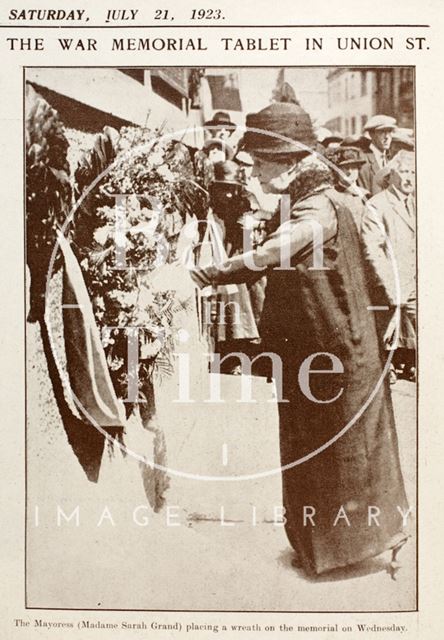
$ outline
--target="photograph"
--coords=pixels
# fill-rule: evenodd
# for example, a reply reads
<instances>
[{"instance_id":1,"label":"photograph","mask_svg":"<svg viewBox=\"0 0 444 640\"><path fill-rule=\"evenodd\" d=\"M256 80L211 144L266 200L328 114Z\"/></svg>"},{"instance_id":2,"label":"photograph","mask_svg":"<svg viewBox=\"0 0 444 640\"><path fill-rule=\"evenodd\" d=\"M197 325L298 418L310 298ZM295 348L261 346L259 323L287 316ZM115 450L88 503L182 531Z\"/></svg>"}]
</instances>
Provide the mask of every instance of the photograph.
<instances>
[{"instance_id":1,"label":"photograph","mask_svg":"<svg viewBox=\"0 0 444 640\"><path fill-rule=\"evenodd\" d=\"M295 612L412 612L418 609L417 472L417 353L416 82L414 66L288 66L162 67L60 66L24 66L23 96L25 270L26 464L25 596L27 609L80 610L88 628L88 611Z\"/></svg>"}]
</instances>

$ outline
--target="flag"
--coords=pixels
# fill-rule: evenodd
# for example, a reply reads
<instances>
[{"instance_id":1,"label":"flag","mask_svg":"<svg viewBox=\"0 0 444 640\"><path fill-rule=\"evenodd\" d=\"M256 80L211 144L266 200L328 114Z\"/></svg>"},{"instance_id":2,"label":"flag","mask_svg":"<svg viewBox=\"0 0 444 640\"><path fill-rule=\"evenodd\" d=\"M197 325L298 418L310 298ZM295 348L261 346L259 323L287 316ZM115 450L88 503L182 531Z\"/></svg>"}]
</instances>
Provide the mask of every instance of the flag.
<instances>
[{"instance_id":1,"label":"flag","mask_svg":"<svg viewBox=\"0 0 444 640\"><path fill-rule=\"evenodd\" d=\"M62 305L65 348L66 356L66 368L69 380L69 393L74 394L76 406L84 408L93 421L103 427L125 426L126 421L123 403L117 398L108 369L104 350L93 312L92 306L79 264L68 242L59 231L58 240L64 262Z\"/></svg>"}]
</instances>

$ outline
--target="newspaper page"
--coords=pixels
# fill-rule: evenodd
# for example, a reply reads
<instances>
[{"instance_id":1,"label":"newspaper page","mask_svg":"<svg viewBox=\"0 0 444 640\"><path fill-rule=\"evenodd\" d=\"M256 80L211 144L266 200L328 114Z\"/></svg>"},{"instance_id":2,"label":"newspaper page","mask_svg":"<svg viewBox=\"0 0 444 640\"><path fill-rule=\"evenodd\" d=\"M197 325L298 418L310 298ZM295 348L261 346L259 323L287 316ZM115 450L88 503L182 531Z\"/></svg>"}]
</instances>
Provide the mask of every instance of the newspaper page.
<instances>
[{"instance_id":1,"label":"newspaper page","mask_svg":"<svg viewBox=\"0 0 444 640\"><path fill-rule=\"evenodd\" d=\"M442 230L440 132L442 119L442 5L438 0L364 3L218 2L111 5L100 2L1 3L0 44L2 58L1 145L3 221L2 246L2 552L3 612L0 620L1 638L230 639L438 638L442 506L440 412Z\"/></svg>"}]
</instances>

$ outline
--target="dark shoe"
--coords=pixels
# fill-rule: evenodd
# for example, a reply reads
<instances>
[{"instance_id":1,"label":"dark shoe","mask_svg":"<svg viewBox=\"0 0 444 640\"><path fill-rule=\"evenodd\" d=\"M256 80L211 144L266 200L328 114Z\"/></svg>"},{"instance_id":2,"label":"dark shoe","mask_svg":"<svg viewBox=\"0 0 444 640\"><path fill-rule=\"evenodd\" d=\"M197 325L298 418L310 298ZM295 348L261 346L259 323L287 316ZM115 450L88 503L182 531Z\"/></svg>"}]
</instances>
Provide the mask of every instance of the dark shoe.
<instances>
[{"instance_id":1,"label":"dark shoe","mask_svg":"<svg viewBox=\"0 0 444 640\"><path fill-rule=\"evenodd\" d=\"M396 574L402 566L397 559L398 554L402 547L407 543L408 537L400 541L396 546L392 548L392 554L391 561L388 563L387 570L392 580L396 581Z\"/></svg>"}]
</instances>

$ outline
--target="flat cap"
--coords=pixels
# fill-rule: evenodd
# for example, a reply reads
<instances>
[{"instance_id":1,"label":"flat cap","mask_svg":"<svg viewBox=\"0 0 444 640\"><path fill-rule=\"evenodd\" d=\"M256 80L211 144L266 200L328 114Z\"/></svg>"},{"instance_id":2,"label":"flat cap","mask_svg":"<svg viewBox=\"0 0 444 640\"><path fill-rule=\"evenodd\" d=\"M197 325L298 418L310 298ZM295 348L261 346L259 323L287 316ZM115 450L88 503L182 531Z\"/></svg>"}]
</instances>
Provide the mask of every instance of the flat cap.
<instances>
[{"instance_id":1,"label":"flat cap","mask_svg":"<svg viewBox=\"0 0 444 640\"><path fill-rule=\"evenodd\" d=\"M392 117L384 115L379 114L371 117L366 123L363 129L366 131L381 129L389 129L394 130L396 127L396 119Z\"/></svg>"}]
</instances>

